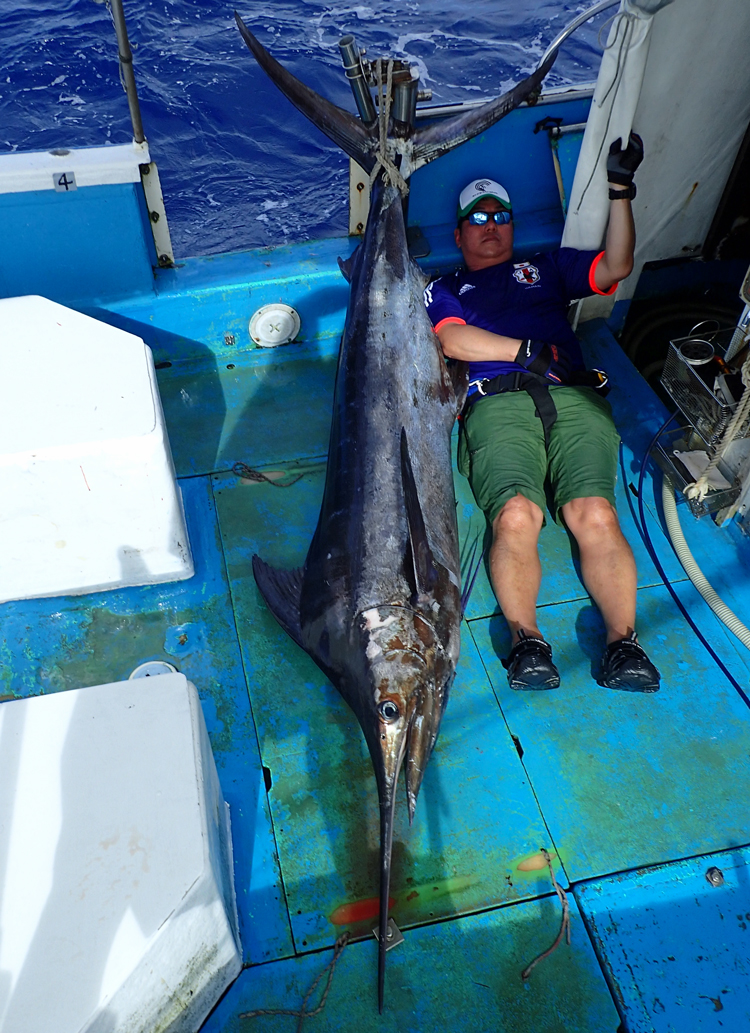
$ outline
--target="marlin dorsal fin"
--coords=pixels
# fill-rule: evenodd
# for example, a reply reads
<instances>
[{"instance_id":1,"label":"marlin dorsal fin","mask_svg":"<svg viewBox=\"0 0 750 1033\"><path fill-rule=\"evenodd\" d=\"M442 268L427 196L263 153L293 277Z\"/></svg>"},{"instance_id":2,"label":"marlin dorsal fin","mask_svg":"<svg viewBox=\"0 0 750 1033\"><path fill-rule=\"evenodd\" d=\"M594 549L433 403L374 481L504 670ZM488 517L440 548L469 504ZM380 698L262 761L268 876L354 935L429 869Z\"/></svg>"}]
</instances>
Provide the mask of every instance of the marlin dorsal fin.
<instances>
[{"instance_id":1,"label":"marlin dorsal fin","mask_svg":"<svg viewBox=\"0 0 750 1033\"><path fill-rule=\"evenodd\" d=\"M400 443L401 449L401 467L411 558L411 568L413 575L413 586L416 598L420 600L432 594L437 578L435 563L427 538L425 524L419 500L409 452L406 430L402 426Z\"/></svg>"}]
</instances>

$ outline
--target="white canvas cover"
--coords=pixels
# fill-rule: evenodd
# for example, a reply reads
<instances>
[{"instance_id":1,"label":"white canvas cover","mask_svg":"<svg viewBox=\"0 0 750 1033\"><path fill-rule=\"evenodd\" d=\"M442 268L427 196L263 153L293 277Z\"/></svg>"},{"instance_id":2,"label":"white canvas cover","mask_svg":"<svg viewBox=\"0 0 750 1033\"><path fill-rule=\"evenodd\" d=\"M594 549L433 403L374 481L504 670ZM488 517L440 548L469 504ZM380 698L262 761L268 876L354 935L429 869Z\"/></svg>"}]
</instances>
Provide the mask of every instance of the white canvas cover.
<instances>
[{"instance_id":1,"label":"white canvas cover","mask_svg":"<svg viewBox=\"0 0 750 1033\"><path fill-rule=\"evenodd\" d=\"M750 4L745 0L666 0L624 0L610 30L575 175L562 246L597 249L603 242L609 207L606 178L606 160L610 143L620 136L625 143L632 128L644 139L645 159L636 174L637 196L633 203L637 237L634 272L612 297L585 299L581 318L608 315L615 301L632 298L643 263L699 253L750 119L750 64L747 60L747 42L750 37Z\"/></svg>"}]
</instances>

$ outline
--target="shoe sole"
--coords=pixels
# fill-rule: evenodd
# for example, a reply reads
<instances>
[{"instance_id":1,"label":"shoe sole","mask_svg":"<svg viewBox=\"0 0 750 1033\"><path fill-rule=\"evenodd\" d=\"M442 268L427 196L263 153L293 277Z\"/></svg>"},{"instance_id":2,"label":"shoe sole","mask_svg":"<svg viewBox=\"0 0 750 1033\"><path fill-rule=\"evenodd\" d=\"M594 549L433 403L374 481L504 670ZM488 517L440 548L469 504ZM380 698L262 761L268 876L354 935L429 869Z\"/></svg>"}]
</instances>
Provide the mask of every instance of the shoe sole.
<instances>
[{"instance_id":1,"label":"shoe sole","mask_svg":"<svg viewBox=\"0 0 750 1033\"><path fill-rule=\"evenodd\" d=\"M519 691L547 691L555 689L560 686L560 679L551 680L546 683L536 684L533 685L518 681L509 681L509 687L514 690Z\"/></svg>"},{"instance_id":2,"label":"shoe sole","mask_svg":"<svg viewBox=\"0 0 750 1033\"><path fill-rule=\"evenodd\" d=\"M651 694L659 691L661 685L652 683L641 686L637 686L617 684L611 684L604 681L597 681L598 685L609 688L614 690L623 691L634 693Z\"/></svg>"}]
</instances>

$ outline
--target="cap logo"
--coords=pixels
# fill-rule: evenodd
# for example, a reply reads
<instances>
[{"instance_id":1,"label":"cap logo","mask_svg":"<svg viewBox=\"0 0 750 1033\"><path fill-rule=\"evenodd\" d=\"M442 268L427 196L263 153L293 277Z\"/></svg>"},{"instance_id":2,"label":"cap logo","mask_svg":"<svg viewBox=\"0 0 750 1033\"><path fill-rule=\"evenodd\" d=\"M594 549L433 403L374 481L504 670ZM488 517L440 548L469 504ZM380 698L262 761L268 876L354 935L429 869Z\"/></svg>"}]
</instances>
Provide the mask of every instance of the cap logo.
<instances>
[{"instance_id":1,"label":"cap logo","mask_svg":"<svg viewBox=\"0 0 750 1033\"><path fill-rule=\"evenodd\" d=\"M490 185L490 181L484 180L475 181L474 188L478 191L485 191L489 189Z\"/></svg>"}]
</instances>

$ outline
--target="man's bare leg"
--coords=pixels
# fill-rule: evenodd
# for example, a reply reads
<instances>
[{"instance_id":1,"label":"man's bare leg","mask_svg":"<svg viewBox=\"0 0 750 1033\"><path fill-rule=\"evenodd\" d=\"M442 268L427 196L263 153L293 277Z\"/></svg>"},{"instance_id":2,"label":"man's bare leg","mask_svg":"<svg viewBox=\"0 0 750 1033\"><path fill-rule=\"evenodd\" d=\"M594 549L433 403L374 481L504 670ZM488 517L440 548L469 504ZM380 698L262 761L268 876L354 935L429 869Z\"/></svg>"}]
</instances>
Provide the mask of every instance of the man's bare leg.
<instances>
[{"instance_id":1,"label":"man's bare leg","mask_svg":"<svg viewBox=\"0 0 750 1033\"><path fill-rule=\"evenodd\" d=\"M609 501L601 497L586 497L572 500L561 508L567 526L576 539L579 547L582 578L587 589L600 611L605 624L608 644L633 634L635 623L637 579L635 562L631 548L622 534L616 511Z\"/></svg>"},{"instance_id":2,"label":"man's bare leg","mask_svg":"<svg viewBox=\"0 0 750 1033\"><path fill-rule=\"evenodd\" d=\"M492 524L493 538L490 555L490 574L493 588L512 635L512 644L515 645L519 638L518 631L522 630L528 635L542 637L537 625L536 605L541 579L541 566L538 554L538 539L543 521L543 513L535 503L517 494L503 506Z\"/></svg>"}]
</instances>

